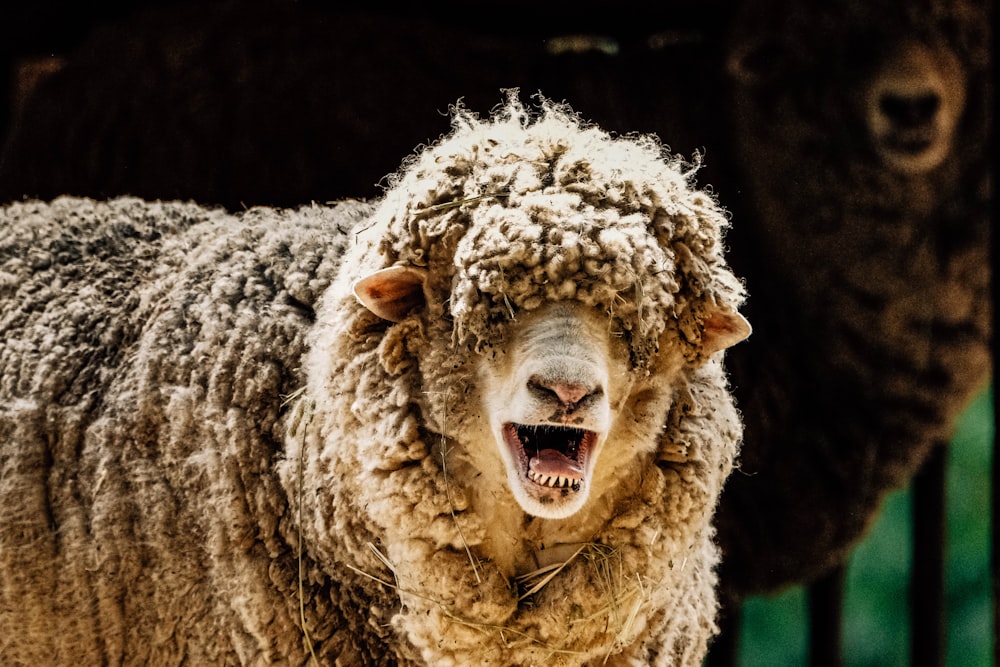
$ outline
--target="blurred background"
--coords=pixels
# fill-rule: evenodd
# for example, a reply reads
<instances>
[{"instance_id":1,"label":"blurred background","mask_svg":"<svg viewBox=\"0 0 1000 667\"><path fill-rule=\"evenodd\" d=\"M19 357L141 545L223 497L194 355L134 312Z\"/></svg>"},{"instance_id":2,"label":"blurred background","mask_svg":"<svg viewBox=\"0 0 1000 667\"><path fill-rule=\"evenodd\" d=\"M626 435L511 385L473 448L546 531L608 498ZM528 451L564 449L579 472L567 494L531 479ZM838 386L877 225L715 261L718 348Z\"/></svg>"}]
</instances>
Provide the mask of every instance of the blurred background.
<instances>
[{"instance_id":1,"label":"blurred background","mask_svg":"<svg viewBox=\"0 0 1000 667\"><path fill-rule=\"evenodd\" d=\"M990 477L994 431L992 389L980 395L961 418L948 458L946 574L947 664L951 667L985 667L994 664L990 556ZM846 590L844 664L855 667L874 667L911 664L909 611L912 538L912 490L908 487L890 494L868 538L862 542L851 557ZM739 664L743 667L763 665L788 667L808 664L806 590L800 585L772 596L753 597L745 604Z\"/></svg>"}]
</instances>

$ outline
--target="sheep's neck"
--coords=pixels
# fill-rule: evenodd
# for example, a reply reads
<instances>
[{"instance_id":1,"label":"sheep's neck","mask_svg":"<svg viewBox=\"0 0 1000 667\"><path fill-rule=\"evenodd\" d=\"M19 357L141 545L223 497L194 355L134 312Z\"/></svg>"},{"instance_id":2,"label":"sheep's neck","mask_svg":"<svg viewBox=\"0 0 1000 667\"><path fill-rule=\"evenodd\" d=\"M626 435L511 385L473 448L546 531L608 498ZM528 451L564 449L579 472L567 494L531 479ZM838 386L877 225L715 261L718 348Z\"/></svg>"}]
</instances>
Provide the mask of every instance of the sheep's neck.
<instances>
[{"instance_id":1,"label":"sheep's neck","mask_svg":"<svg viewBox=\"0 0 1000 667\"><path fill-rule=\"evenodd\" d=\"M511 499L511 503L494 503L484 516L485 538L481 546L483 556L492 560L506 576L512 577L536 570L547 565L563 562L573 555L583 543L591 542L598 529L609 519L602 511L581 512L569 518L557 520L536 518L527 514Z\"/></svg>"}]
</instances>

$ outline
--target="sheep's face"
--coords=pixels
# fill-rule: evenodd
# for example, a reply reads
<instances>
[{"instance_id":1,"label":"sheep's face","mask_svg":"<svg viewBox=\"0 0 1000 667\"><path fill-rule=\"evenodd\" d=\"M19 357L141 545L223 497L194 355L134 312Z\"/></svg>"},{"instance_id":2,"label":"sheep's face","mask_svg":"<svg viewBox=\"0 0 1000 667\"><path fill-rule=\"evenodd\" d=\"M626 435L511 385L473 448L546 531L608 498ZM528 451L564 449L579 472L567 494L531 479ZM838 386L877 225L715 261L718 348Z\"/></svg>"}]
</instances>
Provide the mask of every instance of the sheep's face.
<instances>
[{"instance_id":1,"label":"sheep's face","mask_svg":"<svg viewBox=\"0 0 1000 667\"><path fill-rule=\"evenodd\" d=\"M503 464L510 490L523 509L531 515L548 518L565 518L581 508L591 493L596 468L613 429L630 382L627 348L613 337L607 318L579 305L559 301L519 318L512 326L508 344L480 361L480 376L485 412Z\"/></svg>"},{"instance_id":2,"label":"sheep's face","mask_svg":"<svg viewBox=\"0 0 1000 667\"><path fill-rule=\"evenodd\" d=\"M964 75L954 54L944 48L934 49L920 43L908 41L899 45L886 59L866 87L865 106L866 118L872 142L883 161L891 168L904 173L921 173L937 167L948 155L953 145L955 132L965 103Z\"/></svg>"},{"instance_id":3,"label":"sheep's face","mask_svg":"<svg viewBox=\"0 0 1000 667\"><path fill-rule=\"evenodd\" d=\"M525 513L554 520L569 517L582 508L591 496L601 496L620 480L629 466L637 464L655 450L680 376L688 362L681 347L661 340L660 352L640 369L633 364L631 349L617 322L601 309L574 300L555 300L519 313L505 325L501 341L475 354L476 393L467 395L482 404L466 411L479 423L463 425L462 430L474 468L494 485L506 486ZM385 319L399 322L415 310L426 311L425 292L426 270L399 266L378 271L354 284L355 295L366 308ZM751 330L741 314L716 305L703 322L699 338L705 354L711 354L744 339ZM662 335L677 336L676 330Z\"/></svg>"},{"instance_id":4,"label":"sheep's face","mask_svg":"<svg viewBox=\"0 0 1000 667\"><path fill-rule=\"evenodd\" d=\"M942 37L924 36L935 23L934 13L929 11L915 26L909 22L923 10L898 3L872 3L870 17L841 7L839 16L834 2L826 17L812 12L795 12L780 34L770 34L766 29L745 27L730 56L729 66L744 94L739 113L746 114L749 101L774 125L802 145L798 151L782 145L779 150L796 158L822 144L823 136L802 137L791 121L817 122L826 136L827 149L836 154L855 152L855 159L878 159L879 165L908 177L936 170L957 148L959 124L965 109L968 81L959 54ZM970 20L974 13L963 14L954 3L958 16L952 18L958 24ZM752 159L769 166L771 161L755 153ZM754 6L753 13L767 14Z\"/></svg>"},{"instance_id":5,"label":"sheep's face","mask_svg":"<svg viewBox=\"0 0 1000 667\"><path fill-rule=\"evenodd\" d=\"M969 230L967 211L977 209L979 181L968 176L983 167L989 117L985 112L986 80L983 69L987 16L964 2L926 3L873 2L864 4L833 2L818 15L813 6L774 0L767 11L757 8L738 21L728 65L734 81L732 107L737 149L749 202L754 208L767 270L780 272L793 290L825 310L843 298L871 302L875 293L895 295L918 284L912 280L922 254L937 255L950 248ZM781 31L768 28L762 21L782 15ZM833 282L850 285L842 296L829 293ZM979 244L981 232L976 232L961 243ZM901 276L910 287L894 285ZM825 313L813 316L831 322ZM882 339L898 343L892 335Z\"/></svg>"}]
</instances>

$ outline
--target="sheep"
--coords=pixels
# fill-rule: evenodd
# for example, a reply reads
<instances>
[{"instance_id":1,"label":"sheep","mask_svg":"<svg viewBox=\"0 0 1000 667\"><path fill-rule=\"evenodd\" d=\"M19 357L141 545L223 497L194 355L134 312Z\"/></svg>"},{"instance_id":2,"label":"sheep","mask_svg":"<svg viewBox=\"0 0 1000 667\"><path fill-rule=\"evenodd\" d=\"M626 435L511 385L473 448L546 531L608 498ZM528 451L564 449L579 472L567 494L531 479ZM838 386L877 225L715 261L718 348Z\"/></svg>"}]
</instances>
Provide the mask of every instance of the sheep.
<instances>
[{"instance_id":1,"label":"sheep","mask_svg":"<svg viewBox=\"0 0 1000 667\"><path fill-rule=\"evenodd\" d=\"M743 286L724 262L722 237L729 220L713 196L695 187L694 169L647 136L614 137L553 102L527 108L514 95L487 120L459 107L450 134L411 157L391 180L384 198L287 209L253 208L239 215L190 203L64 198L8 204L0 215L0 651L4 663L446 665L700 665L716 626L714 508L739 446L741 427L723 369L724 350L747 336Z\"/></svg>"},{"instance_id":2,"label":"sheep","mask_svg":"<svg viewBox=\"0 0 1000 667\"><path fill-rule=\"evenodd\" d=\"M865 535L886 493L905 485L934 446L949 439L957 416L989 380L991 328L989 241L992 202L990 20L987 3L929 0L905 3L837 1L820 8L775 0L740 7L728 46L735 165L747 196L732 205L744 225L733 227L731 263L745 278L753 299L747 312L758 333L729 358L736 396L745 418L745 441L739 472L726 485L717 524L725 555L720 573L727 595L740 598L815 579L846 560L855 544Z\"/></svg>"}]
</instances>

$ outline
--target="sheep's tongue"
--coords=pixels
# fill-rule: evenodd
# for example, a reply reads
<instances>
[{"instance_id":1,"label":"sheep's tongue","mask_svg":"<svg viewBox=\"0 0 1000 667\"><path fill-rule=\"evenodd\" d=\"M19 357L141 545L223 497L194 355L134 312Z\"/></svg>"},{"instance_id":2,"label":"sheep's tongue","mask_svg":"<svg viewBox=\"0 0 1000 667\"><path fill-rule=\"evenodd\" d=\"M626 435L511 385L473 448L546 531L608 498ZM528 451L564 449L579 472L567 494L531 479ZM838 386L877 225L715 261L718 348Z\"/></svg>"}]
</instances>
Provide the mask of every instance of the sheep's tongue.
<instances>
[{"instance_id":1,"label":"sheep's tongue","mask_svg":"<svg viewBox=\"0 0 1000 667\"><path fill-rule=\"evenodd\" d=\"M557 450L551 449L543 449L536 456L529 459L529 467L533 472L544 475L565 477L574 480L583 480L584 472L582 466Z\"/></svg>"}]
</instances>

